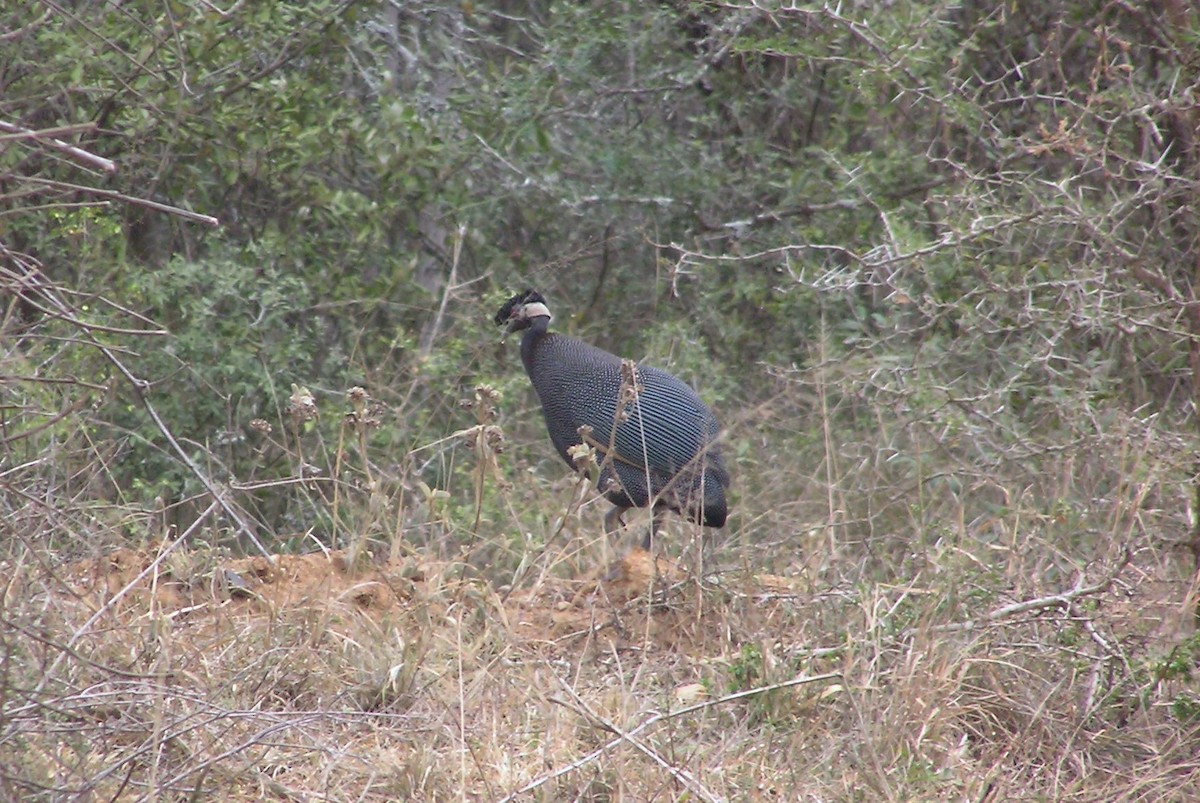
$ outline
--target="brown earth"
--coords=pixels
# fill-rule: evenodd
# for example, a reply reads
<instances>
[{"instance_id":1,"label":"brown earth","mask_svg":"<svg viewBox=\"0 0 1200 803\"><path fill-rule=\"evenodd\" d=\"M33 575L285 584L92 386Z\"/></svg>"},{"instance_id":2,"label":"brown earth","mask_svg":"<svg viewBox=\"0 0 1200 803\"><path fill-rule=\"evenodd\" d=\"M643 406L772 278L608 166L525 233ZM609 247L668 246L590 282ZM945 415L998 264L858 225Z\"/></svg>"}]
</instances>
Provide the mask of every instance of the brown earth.
<instances>
[{"instance_id":1,"label":"brown earth","mask_svg":"<svg viewBox=\"0 0 1200 803\"><path fill-rule=\"evenodd\" d=\"M1106 653L1084 665L1080 646L1163 655L1181 639L1192 589L1138 561L1094 567L1086 582L1112 577L1087 596L1062 602L1061 588L1031 589L944 617L945 593L919 585L813 588L808 578L728 572L697 582L694 571L637 549L615 563L575 576L545 560L514 588L495 587L461 564L416 557L352 562L346 552L226 559L200 549L171 552L126 549L60 566L14 571L5 597L10 614L25 609L48 650L31 681L48 704L22 714L21 772L47 785L123 800L126 776L142 790L221 790L226 800L329 800L676 799L694 790L698 799L784 800L797 782L814 789L813 799L856 799L873 787L871 768L854 757L866 744L880 767L910 766L909 789L925 799L1033 799L1053 789L1062 762L1075 760L1095 799L1122 799L1126 777L1151 790L1200 791L1200 770L1176 712L1192 686L1186 675L1157 682L1152 692L1098 687L1114 662ZM1079 725L1101 714L1128 723L1119 731ZM78 742L65 741L58 723L69 716ZM1005 614L1004 602L1042 601Z\"/></svg>"},{"instance_id":2,"label":"brown earth","mask_svg":"<svg viewBox=\"0 0 1200 803\"><path fill-rule=\"evenodd\" d=\"M452 568L447 564L382 563L351 570L345 551L229 559L201 578L176 578L168 568L150 574L125 593L117 606L127 617L153 612L194 621L214 615L270 616L289 609L323 609L355 613L375 620L436 601L440 607L446 607ZM564 650L580 639L601 638L608 649L653 641L658 647L695 656L728 637L720 632L706 633L701 601L686 597L692 575L669 558L636 548L620 560L577 579L544 578L533 587L496 595L496 611L517 643L541 650ZM75 562L65 573L74 594L97 608L124 590L155 561L154 553L122 547L102 557ZM788 600L797 594L795 581L774 575L757 575L738 593L768 601ZM460 590L481 588L478 582L458 581ZM429 578L437 578L438 589L430 588Z\"/></svg>"}]
</instances>

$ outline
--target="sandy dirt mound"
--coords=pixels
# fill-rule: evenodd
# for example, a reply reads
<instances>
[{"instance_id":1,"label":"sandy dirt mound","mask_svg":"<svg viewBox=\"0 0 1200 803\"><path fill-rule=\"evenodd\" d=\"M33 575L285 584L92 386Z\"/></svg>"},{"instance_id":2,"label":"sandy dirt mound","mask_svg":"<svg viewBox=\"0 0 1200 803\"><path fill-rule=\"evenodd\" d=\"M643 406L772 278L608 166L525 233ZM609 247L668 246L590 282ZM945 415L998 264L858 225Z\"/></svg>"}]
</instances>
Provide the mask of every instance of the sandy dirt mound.
<instances>
[{"instance_id":1,"label":"sandy dirt mound","mask_svg":"<svg viewBox=\"0 0 1200 803\"><path fill-rule=\"evenodd\" d=\"M165 561L153 570L154 553L123 548L106 555L72 564L66 574L74 594L98 608L120 593L122 597L114 607L125 616L137 616L151 609L192 619L217 612L267 615L291 609L351 609L374 619L454 593L455 584L480 590L478 582L452 579L457 572L448 564L382 563L351 569L344 551L231 559L198 569L187 560ZM692 574L665 556L656 556L639 549L578 579L543 578L535 587L519 588L494 600L515 642L542 651L576 650L581 639L605 650L633 644L695 654L724 639L719 633L704 634L703 606ZM789 579L764 574L737 592L772 604L787 600L794 592ZM182 564L190 570L183 574L170 567Z\"/></svg>"}]
</instances>

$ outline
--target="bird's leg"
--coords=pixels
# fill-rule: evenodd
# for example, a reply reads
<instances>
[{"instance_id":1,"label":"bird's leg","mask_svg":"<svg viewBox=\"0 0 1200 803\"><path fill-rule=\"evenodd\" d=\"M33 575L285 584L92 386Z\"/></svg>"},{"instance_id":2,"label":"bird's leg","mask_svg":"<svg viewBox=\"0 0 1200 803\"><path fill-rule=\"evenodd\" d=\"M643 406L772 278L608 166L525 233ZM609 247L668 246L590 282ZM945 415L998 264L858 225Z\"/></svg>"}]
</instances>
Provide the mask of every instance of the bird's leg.
<instances>
[{"instance_id":1,"label":"bird's leg","mask_svg":"<svg viewBox=\"0 0 1200 803\"><path fill-rule=\"evenodd\" d=\"M629 508L618 506L614 506L604 517L605 534L610 536L616 533L625 526L621 515Z\"/></svg>"},{"instance_id":2,"label":"bird's leg","mask_svg":"<svg viewBox=\"0 0 1200 803\"><path fill-rule=\"evenodd\" d=\"M642 543L642 548L646 551L652 551L653 545L657 538L658 531L662 525L662 520L666 515L668 508L657 505L653 509L652 520Z\"/></svg>"}]
</instances>

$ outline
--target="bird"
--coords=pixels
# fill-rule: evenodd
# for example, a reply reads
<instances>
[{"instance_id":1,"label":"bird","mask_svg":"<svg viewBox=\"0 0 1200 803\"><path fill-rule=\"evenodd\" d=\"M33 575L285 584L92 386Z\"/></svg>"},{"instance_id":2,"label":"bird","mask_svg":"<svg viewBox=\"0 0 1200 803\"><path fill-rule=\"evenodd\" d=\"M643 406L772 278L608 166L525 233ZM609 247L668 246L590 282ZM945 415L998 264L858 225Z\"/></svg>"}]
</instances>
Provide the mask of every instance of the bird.
<instances>
[{"instance_id":1,"label":"bird","mask_svg":"<svg viewBox=\"0 0 1200 803\"><path fill-rule=\"evenodd\" d=\"M495 324L505 327L506 334L522 331L521 360L539 399L549 435L560 456L573 470L577 467L571 450L586 443L597 451L600 470L598 489L614 505L605 516L605 532L612 535L624 525L622 515L631 508L652 506L652 523L641 544L649 551L667 510L709 527L724 527L728 512L726 494L731 480L717 442L720 430L715 416L691 386L666 371L633 363L583 341L547 330L553 316L542 294L530 288L506 301L495 316Z\"/></svg>"}]
</instances>

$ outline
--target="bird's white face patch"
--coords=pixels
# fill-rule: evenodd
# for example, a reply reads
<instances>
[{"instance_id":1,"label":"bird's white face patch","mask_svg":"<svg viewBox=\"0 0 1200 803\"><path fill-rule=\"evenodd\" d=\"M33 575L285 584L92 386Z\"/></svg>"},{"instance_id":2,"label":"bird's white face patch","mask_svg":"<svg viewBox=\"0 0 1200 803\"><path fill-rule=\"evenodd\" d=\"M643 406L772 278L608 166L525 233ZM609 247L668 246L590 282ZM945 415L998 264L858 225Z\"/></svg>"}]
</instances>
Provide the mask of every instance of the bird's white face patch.
<instances>
[{"instance_id":1,"label":"bird's white face patch","mask_svg":"<svg viewBox=\"0 0 1200 803\"><path fill-rule=\"evenodd\" d=\"M534 302L526 304L521 308L520 315L522 319L531 319L537 317L551 317L548 307L544 303Z\"/></svg>"}]
</instances>

